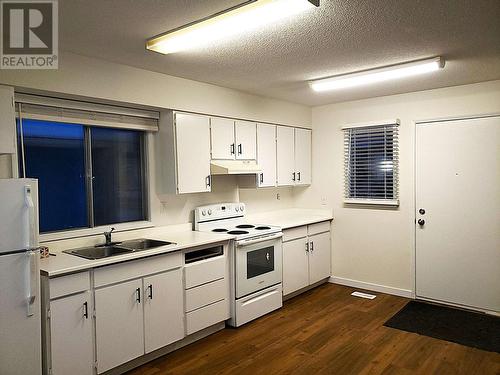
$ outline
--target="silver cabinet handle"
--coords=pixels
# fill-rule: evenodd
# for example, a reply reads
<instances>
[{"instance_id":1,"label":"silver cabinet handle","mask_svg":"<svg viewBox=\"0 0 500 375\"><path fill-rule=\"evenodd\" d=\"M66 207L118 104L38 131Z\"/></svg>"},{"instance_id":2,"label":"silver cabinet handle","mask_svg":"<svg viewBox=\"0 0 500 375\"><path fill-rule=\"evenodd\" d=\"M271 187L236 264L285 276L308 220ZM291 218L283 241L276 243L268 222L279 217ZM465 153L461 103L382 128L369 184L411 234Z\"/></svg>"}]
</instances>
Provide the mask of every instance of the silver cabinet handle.
<instances>
[{"instance_id":1,"label":"silver cabinet handle","mask_svg":"<svg viewBox=\"0 0 500 375\"><path fill-rule=\"evenodd\" d=\"M240 144L242 143L238 144L238 155L242 155L242 144Z\"/></svg>"},{"instance_id":2,"label":"silver cabinet handle","mask_svg":"<svg viewBox=\"0 0 500 375\"><path fill-rule=\"evenodd\" d=\"M292 181L296 181L296 174L294 171L292 174Z\"/></svg>"},{"instance_id":3,"label":"silver cabinet handle","mask_svg":"<svg viewBox=\"0 0 500 375\"><path fill-rule=\"evenodd\" d=\"M142 289L138 288L136 290L136 301L139 303L141 303L141 290Z\"/></svg>"},{"instance_id":4,"label":"silver cabinet handle","mask_svg":"<svg viewBox=\"0 0 500 375\"><path fill-rule=\"evenodd\" d=\"M206 177L206 187L210 187L211 185L211 177L210 175Z\"/></svg>"},{"instance_id":5,"label":"silver cabinet handle","mask_svg":"<svg viewBox=\"0 0 500 375\"><path fill-rule=\"evenodd\" d=\"M301 172L298 172L297 175L298 176L297 180L300 181L301 181Z\"/></svg>"},{"instance_id":6,"label":"silver cabinet handle","mask_svg":"<svg viewBox=\"0 0 500 375\"><path fill-rule=\"evenodd\" d=\"M263 181L263 173L261 173L260 176L260 182L262 185Z\"/></svg>"},{"instance_id":7,"label":"silver cabinet handle","mask_svg":"<svg viewBox=\"0 0 500 375\"><path fill-rule=\"evenodd\" d=\"M309 252L309 242L306 242L306 252Z\"/></svg>"},{"instance_id":8,"label":"silver cabinet handle","mask_svg":"<svg viewBox=\"0 0 500 375\"><path fill-rule=\"evenodd\" d=\"M89 316L88 311L88 303L86 300L86 303L85 301L83 305L84 309L84 313L83 315L85 319L88 319Z\"/></svg>"},{"instance_id":9,"label":"silver cabinet handle","mask_svg":"<svg viewBox=\"0 0 500 375\"><path fill-rule=\"evenodd\" d=\"M235 145L234 143L230 145L230 154L233 155L235 154Z\"/></svg>"},{"instance_id":10,"label":"silver cabinet handle","mask_svg":"<svg viewBox=\"0 0 500 375\"><path fill-rule=\"evenodd\" d=\"M314 244L312 240L310 243L310 249L312 253L314 250Z\"/></svg>"}]
</instances>

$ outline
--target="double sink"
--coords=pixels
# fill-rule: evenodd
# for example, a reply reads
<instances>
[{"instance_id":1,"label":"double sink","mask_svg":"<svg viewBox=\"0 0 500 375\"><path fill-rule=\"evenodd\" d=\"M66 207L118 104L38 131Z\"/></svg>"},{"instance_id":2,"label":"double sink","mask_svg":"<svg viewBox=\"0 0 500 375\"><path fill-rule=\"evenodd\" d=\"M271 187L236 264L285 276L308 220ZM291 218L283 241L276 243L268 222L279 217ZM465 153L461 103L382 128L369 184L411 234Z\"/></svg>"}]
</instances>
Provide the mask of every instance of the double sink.
<instances>
[{"instance_id":1,"label":"double sink","mask_svg":"<svg viewBox=\"0 0 500 375\"><path fill-rule=\"evenodd\" d=\"M108 245L97 245L93 247L89 247L66 250L62 252L88 259L94 260L119 255L157 248L170 245L174 245L177 244L173 242L147 239L137 239L133 240L112 243Z\"/></svg>"}]
</instances>

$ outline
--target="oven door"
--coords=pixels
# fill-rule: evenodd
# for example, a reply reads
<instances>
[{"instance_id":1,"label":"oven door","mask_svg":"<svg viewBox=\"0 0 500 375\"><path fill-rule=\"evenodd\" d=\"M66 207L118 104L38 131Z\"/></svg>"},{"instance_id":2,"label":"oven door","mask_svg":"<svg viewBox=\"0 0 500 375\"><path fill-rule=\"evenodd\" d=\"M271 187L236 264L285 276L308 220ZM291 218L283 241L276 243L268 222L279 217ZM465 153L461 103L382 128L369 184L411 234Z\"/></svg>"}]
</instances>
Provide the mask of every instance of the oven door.
<instances>
[{"instance_id":1,"label":"oven door","mask_svg":"<svg viewBox=\"0 0 500 375\"><path fill-rule=\"evenodd\" d=\"M282 245L281 241L282 233L278 233L259 239L253 239L238 241L236 243L236 299L250 294L282 282Z\"/></svg>"}]
</instances>

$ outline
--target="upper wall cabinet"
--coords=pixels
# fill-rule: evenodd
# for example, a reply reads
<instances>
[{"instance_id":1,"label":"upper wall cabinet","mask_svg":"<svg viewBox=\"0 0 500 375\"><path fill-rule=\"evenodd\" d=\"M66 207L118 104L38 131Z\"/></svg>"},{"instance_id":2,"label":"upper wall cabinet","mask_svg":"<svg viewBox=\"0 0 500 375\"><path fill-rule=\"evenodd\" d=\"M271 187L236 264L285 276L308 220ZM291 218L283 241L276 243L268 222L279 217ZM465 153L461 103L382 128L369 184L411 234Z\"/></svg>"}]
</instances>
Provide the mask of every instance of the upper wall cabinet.
<instances>
[{"instance_id":1,"label":"upper wall cabinet","mask_svg":"<svg viewBox=\"0 0 500 375\"><path fill-rule=\"evenodd\" d=\"M257 163L262 168L262 172L257 177L257 187L272 187L276 186L276 126L268 124L257 124Z\"/></svg>"},{"instance_id":2,"label":"upper wall cabinet","mask_svg":"<svg viewBox=\"0 0 500 375\"><path fill-rule=\"evenodd\" d=\"M295 131L295 146L294 150L295 168L295 185L307 185L311 184L311 155L312 151L311 146L311 130L306 129L296 128Z\"/></svg>"},{"instance_id":3,"label":"upper wall cabinet","mask_svg":"<svg viewBox=\"0 0 500 375\"><path fill-rule=\"evenodd\" d=\"M311 130L306 129L277 126L277 176L278 186L288 186L307 185L311 184Z\"/></svg>"},{"instance_id":4,"label":"upper wall cabinet","mask_svg":"<svg viewBox=\"0 0 500 375\"><path fill-rule=\"evenodd\" d=\"M0 154L14 154L16 151L16 131L15 120L14 97L14 90L10 87L0 85Z\"/></svg>"},{"instance_id":5,"label":"upper wall cabinet","mask_svg":"<svg viewBox=\"0 0 500 375\"><path fill-rule=\"evenodd\" d=\"M211 192L210 163L210 122L208 116L197 115L168 111L161 114L160 123L160 130L157 139L156 146L157 156L156 161L158 172L158 190L162 193L176 193L180 194L187 193Z\"/></svg>"},{"instance_id":6,"label":"upper wall cabinet","mask_svg":"<svg viewBox=\"0 0 500 375\"><path fill-rule=\"evenodd\" d=\"M256 160L256 123L245 121L237 121L229 119L219 118L212 117L211 120L211 153L212 159L247 160Z\"/></svg>"},{"instance_id":7,"label":"upper wall cabinet","mask_svg":"<svg viewBox=\"0 0 500 375\"><path fill-rule=\"evenodd\" d=\"M235 159L235 137L234 120L222 118L210 118L211 136L211 155L212 159L223 159L230 160Z\"/></svg>"},{"instance_id":8,"label":"upper wall cabinet","mask_svg":"<svg viewBox=\"0 0 500 375\"><path fill-rule=\"evenodd\" d=\"M245 121L236 121L235 124L236 155L236 159L247 160L256 160L256 123Z\"/></svg>"}]
</instances>

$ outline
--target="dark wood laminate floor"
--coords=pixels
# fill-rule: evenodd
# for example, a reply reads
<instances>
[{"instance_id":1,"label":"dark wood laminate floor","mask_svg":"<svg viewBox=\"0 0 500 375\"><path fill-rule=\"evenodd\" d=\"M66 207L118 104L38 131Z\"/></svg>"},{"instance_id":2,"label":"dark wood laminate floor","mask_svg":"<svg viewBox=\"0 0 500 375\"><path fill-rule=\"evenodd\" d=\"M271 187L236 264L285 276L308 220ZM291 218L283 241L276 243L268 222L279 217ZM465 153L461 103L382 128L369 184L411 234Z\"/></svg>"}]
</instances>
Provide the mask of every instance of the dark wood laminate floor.
<instances>
[{"instance_id":1,"label":"dark wood laminate floor","mask_svg":"<svg viewBox=\"0 0 500 375\"><path fill-rule=\"evenodd\" d=\"M349 296L354 289L331 284L326 284L286 302L283 308L237 329L226 329L132 371L128 375L179 374L266 374L333 374L337 375L352 374L437 374L441 375L450 374L479 375L500 374L500 354L476 349L428 337L384 327L383 323L403 306L408 300L395 296L380 294L373 301Z\"/></svg>"}]
</instances>

